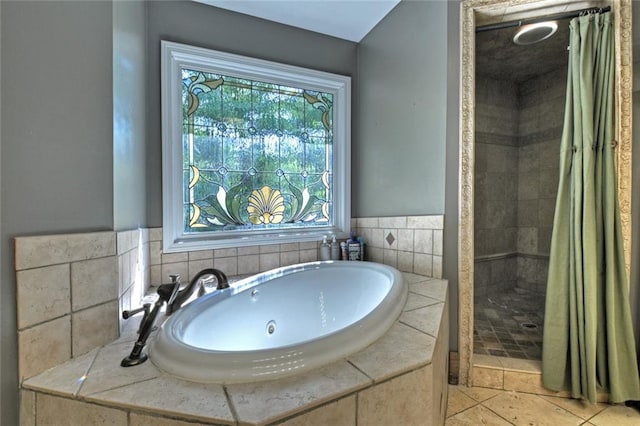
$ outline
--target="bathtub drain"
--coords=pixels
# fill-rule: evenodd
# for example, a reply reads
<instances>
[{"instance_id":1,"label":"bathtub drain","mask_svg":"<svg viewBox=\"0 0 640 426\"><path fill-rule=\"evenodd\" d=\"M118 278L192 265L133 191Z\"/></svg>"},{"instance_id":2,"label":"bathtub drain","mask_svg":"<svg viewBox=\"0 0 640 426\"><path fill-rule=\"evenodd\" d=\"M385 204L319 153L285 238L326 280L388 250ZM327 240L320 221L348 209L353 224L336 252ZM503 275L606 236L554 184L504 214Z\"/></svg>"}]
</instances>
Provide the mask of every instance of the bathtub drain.
<instances>
[{"instance_id":1,"label":"bathtub drain","mask_svg":"<svg viewBox=\"0 0 640 426\"><path fill-rule=\"evenodd\" d=\"M271 335L275 332L276 328L276 322L272 320L267 323L267 327L266 328L267 334Z\"/></svg>"}]
</instances>

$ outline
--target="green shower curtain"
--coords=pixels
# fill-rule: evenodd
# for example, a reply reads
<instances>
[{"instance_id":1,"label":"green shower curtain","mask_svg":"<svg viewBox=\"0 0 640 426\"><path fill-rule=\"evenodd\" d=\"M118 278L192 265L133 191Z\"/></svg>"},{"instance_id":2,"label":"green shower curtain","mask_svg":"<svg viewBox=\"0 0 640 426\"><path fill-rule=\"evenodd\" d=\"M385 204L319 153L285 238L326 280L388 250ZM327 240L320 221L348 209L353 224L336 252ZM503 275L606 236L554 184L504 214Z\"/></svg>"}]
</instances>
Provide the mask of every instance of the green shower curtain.
<instances>
[{"instance_id":1,"label":"green shower curtain","mask_svg":"<svg viewBox=\"0 0 640 426\"><path fill-rule=\"evenodd\" d=\"M612 23L613 17L610 12L574 18L570 23L570 42L567 93L560 159L560 175L551 246L544 327L542 365L544 386L553 390L570 390L571 396L595 402L598 391L609 392L612 403L640 399L640 384L628 297L618 205L616 183L614 125L614 47Z\"/></svg>"}]
</instances>

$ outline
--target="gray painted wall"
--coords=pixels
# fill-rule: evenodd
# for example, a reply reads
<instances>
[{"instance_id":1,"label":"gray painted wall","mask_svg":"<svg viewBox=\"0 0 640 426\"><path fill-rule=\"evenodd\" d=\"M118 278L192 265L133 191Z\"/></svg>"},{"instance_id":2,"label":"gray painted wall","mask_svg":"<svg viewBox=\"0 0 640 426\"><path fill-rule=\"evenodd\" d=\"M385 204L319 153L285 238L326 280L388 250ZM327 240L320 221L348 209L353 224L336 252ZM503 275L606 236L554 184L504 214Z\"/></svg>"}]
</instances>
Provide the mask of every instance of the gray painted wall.
<instances>
[{"instance_id":1,"label":"gray painted wall","mask_svg":"<svg viewBox=\"0 0 640 426\"><path fill-rule=\"evenodd\" d=\"M2 117L0 131L0 214L3 222L0 231L0 361L1 425L16 425L17 389L16 367L15 284L12 261L11 236L113 228L117 222L132 223L140 221L134 212L116 212L113 205L127 200L125 189L113 187L114 172L124 164L113 146L113 92L119 92L111 55L119 47L112 45L112 31L127 25L114 16L110 2L4 2L0 2L0 85ZM380 132L354 131L355 153L360 155L354 164L354 215L363 216L445 213L444 275L450 280L451 314L451 348L457 349L457 285L459 50L459 5L457 1L425 4L404 1L367 39L358 66L356 57L357 45L344 41L190 3L158 2L148 3L149 69L159 69L159 40L163 38L352 75L358 74L370 82L353 87L374 92L354 99L355 118L359 127L377 126ZM159 75L150 74L148 83L147 172L147 226L161 225L161 195L159 96ZM390 200L379 197L378 184L391 185L375 175L382 173L409 184L406 192L393 189L392 196L403 195L392 210ZM376 52L389 64L390 75L383 86L403 92L408 119L394 109L401 101L378 84L385 77L374 57ZM408 122L424 131L408 131L403 138L385 136L381 120L393 117L396 126ZM422 174L419 180L404 171L407 150L412 154L408 160L419 157ZM635 261L631 273L635 317L639 323L637 298L640 269ZM640 237L637 225L639 206L637 196L634 205L634 260L638 255ZM411 73L392 67L394 59L417 66ZM634 97L635 128L640 130L640 96ZM640 155L634 156L634 184L640 185ZM385 100L384 104L367 106L359 115L359 101ZM397 75L422 96L415 96L399 85ZM377 152L374 158L362 157L363 150ZM640 28L634 27L634 40L640 40ZM399 170L397 175L389 174L389 166ZM381 168L382 153L389 156ZM634 7L634 22L640 19ZM634 149L640 153L637 136Z\"/></svg>"},{"instance_id":2,"label":"gray painted wall","mask_svg":"<svg viewBox=\"0 0 640 426\"><path fill-rule=\"evenodd\" d=\"M115 1L113 5L113 183L114 230L123 230L136 228L146 223L146 117L146 88L146 10L145 3L136 1L129 2Z\"/></svg>"},{"instance_id":3,"label":"gray painted wall","mask_svg":"<svg viewBox=\"0 0 640 426\"><path fill-rule=\"evenodd\" d=\"M357 217L438 214L444 214L446 113L447 97L447 2L404 2L394 8L388 16L363 39L358 48L358 101L357 141L352 150L352 214Z\"/></svg>"},{"instance_id":4,"label":"gray painted wall","mask_svg":"<svg viewBox=\"0 0 640 426\"><path fill-rule=\"evenodd\" d=\"M147 154L147 222L149 226L162 226L161 149L160 74L160 40L166 40L229 52L299 66L307 67L353 77L351 84L355 85L357 44L339 39L208 6L199 3L174 1L148 3L148 62L149 66L148 81L148 106L149 118L147 131L149 144ZM353 109L357 108L354 95L352 95Z\"/></svg>"},{"instance_id":5,"label":"gray painted wall","mask_svg":"<svg viewBox=\"0 0 640 426\"><path fill-rule=\"evenodd\" d=\"M18 235L109 229L113 226L112 109L112 11L110 2L2 2L1 25L1 109L2 113L1 144L1 187L2 226L0 238L1 278L0 298L1 304L0 370L2 380L1 425L17 425L17 391L15 284L11 238Z\"/></svg>"}]
</instances>

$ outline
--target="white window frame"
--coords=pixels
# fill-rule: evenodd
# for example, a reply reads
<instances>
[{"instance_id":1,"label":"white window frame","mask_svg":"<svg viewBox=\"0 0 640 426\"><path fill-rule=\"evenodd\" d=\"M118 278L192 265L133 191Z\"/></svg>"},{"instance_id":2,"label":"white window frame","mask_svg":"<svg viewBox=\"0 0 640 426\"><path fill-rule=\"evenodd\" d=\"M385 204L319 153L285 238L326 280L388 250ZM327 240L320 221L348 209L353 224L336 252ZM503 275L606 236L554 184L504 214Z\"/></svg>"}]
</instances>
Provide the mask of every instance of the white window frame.
<instances>
[{"instance_id":1,"label":"white window frame","mask_svg":"<svg viewBox=\"0 0 640 426\"><path fill-rule=\"evenodd\" d=\"M162 135L163 253L197 250L299 242L318 241L324 235L335 234L339 237L347 236L351 226L350 189L351 81L350 77L248 57L161 40ZM199 70L206 72L287 85L334 95L333 110L334 133L332 166L333 180L333 226L283 229L260 231L247 230L204 233L185 233L183 229L182 118L182 68Z\"/></svg>"}]
</instances>

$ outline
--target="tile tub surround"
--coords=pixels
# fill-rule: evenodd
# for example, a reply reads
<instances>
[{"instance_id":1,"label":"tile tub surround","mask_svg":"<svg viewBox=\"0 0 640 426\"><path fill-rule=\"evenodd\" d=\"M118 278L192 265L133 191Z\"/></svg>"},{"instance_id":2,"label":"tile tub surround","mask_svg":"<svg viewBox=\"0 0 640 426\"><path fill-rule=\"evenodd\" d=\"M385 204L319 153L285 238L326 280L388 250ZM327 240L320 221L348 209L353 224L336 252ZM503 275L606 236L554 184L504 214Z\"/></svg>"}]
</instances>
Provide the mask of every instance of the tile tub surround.
<instances>
[{"instance_id":1,"label":"tile tub surround","mask_svg":"<svg viewBox=\"0 0 640 426\"><path fill-rule=\"evenodd\" d=\"M18 237L14 240L17 293L18 365L20 380L33 376L65 361L82 355L117 338L120 332L119 313L124 309L130 309L132 300L141 299L148 282L148 270L145 266L148 258L148 233L145 229L117 232L110 231L40 236Z\"/></svg>"},{"instance_id":2,"label":"tile tub surround","mask_svg":"<svg viewBox=\"0 0 640 426\"><path fill-rule=\"evenodd\" d=\"M162 252L162 228L150 228L149 233L149 251L150 281L153 286L169 281L169 274L180 274L183 281L189 280L202 269L212 267L222 270L229 276L254 274L279 267L319 260L319 241L194 251L166 254ZM367 260L385 264L392 266L403 272L408 272L436 278L442 278L443 233L444 215L427 215L419 216L351 218L352 230L365 239L365 256Z\"/></svg>"},{"instance_id":3,"label":"tile tub surround","mask_svg":"<svg viewBox=\"0 0 640 426\"><path fill-rule=\"evenodd\" d=\"M120 359L128 353L135 338L134 325L129 326L121 338L25 381L22 385L22 425L51 424L64 419L67 424L85 424L99 421L120 425L168 424L177 425L199 423L232 425L305 424L310 425L443 424L447 404L448 310L447 281L406 273L404 277L409 284L409 297L401 315L386 335L367 348L344 359L299 376L264 382L223 385L187 382L165 374L149 362L126 370L119 366Z\"/></svg>"},{"instance_id":4,"label":"tile tub surround","mask_svg":"<svg viewBox=\"0 0 640 426\"><path fill-rule=\"evenodd\" d=\"M249 275L283 266L318 260L319 242L280 244L163 254L162 249L162 228L19 237L14 239L17 286L18 361L20 381L116 339L126 325L121 316L122 311L139 307L144 293L150 286L169 281L169 274L180 274L183 282L187 282L200 270L211 267L222 269L228 276ZM352 219L352 227L368 241L369 259L394 266L402 271L440 278L442 269L442 239L443 215Z\"/></svg>"}]
</instances>

